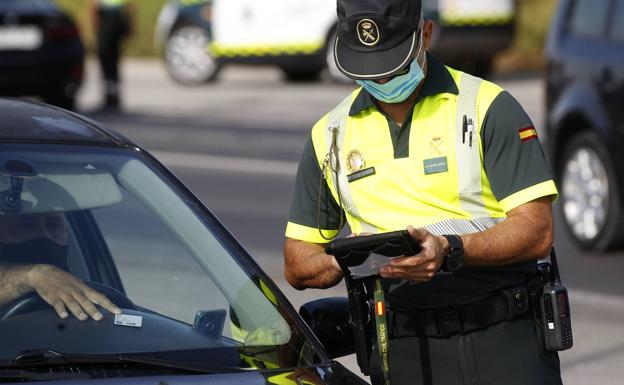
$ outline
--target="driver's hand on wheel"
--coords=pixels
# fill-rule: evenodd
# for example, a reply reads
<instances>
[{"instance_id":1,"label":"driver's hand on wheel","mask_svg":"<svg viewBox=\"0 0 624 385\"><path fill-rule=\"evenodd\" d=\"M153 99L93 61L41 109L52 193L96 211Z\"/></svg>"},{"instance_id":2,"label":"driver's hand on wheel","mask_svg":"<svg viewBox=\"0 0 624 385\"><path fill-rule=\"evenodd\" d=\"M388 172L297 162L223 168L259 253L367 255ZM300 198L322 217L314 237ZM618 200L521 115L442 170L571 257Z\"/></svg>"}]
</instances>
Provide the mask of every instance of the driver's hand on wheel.
<instances>
[{"instance_id":1,"label":"driver's hand on wheel","mask_svg":"<svg viewBox=\"0 0 624 385\"><path fill-rule=\"evenodd\" d=\"M98 322L104 317L95 305L98 305L115 314L120 314L121 310L104 295L94 290L72 275L52 265L38 264L31 267L29 274L29 279L30 285L46 302L52 306L61 318L67 318L69 315L67 309L77 318L82 321L86 320L90 317Z\"/></svg>"}]
</instances>

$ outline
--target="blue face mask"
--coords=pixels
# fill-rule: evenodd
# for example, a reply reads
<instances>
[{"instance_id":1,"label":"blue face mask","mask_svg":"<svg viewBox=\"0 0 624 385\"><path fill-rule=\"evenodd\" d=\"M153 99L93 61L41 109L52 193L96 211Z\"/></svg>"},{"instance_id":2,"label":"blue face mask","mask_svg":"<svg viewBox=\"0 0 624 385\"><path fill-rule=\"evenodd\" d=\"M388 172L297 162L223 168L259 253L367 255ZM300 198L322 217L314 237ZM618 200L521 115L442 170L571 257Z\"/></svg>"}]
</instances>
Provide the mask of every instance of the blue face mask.
<instances>
[{"instance_id":1,"label":"blue face mask","mask_svg":"<svg viewBox=\"0 0 624 385\"><path fill-rule=\"evenodd\" d=\"M406 74L396 76L389 81L383 84L370 80L357 80L356 83L360 85L365 89L376 99L382 102L389 103L399 103L404 101L413 93L424 78L424 73L417 59L420 53L420 47L418 53L411 64L409 70ZM421 49L422 47L422 34L421 36Z\"/></svg>"}]
</instances>

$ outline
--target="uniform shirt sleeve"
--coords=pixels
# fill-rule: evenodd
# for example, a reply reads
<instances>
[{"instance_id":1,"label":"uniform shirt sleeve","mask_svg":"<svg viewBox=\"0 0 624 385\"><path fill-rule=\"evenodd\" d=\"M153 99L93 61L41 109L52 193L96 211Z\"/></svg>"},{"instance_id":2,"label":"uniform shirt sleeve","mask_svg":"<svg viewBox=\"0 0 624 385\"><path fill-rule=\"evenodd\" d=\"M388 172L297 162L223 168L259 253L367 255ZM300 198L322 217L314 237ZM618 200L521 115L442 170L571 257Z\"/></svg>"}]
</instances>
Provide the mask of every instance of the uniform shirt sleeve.
<instances>
[{"instance_id":1,"label":"uniform shirt sleeve","mask_svg":"<svg viewBox=\"0 0 624 385\"><path fill-rule=\"evenodd\" d=\"M538 137L531 135L534 126L527 114L517 101L507 92L503 91L495 99L490 106L484 120L481 132L483 147L484 168L493 192L505 213L523 204L548 195L554 200L557 195L557 190L548 164Z\"/></svg>"},{"instance_id":2,"label":"uniform shirt sleeve","mask_svg":"<svg viewBox=\"0 0 624 385\"><path fill-rule=\"evenodd\" d=\"M285 235L290 238L317 243L326 243L338 234L342 212L329 190L325 180L322 175L315 153L311 137L309 137L302 154L297 173L293 198L289 214L289 219ZM323 232L324 238L319 231L319 227Z\"/></svg>"}]
</instances>

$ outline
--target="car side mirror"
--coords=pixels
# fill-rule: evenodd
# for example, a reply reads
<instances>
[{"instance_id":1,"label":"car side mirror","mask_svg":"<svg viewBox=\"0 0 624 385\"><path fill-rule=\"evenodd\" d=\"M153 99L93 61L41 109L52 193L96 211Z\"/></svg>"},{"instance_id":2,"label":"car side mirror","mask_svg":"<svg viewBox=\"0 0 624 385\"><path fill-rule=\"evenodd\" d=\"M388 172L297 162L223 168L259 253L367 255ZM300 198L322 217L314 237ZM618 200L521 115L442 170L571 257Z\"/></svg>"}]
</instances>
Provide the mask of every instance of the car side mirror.
<instances>
[{"instance_id":1,"label":"car side mirror","mask_svg":"<svg viewBox=\"0 0 624 385\"><path fill-rule=\"evenodd\" d=\"M345 297L332 297L311 301L301 306L299 313L318 338L332 359L341 357L355 353L355 344L353 331L350 322L348 299Z\"/></svg>"}]
</instances>

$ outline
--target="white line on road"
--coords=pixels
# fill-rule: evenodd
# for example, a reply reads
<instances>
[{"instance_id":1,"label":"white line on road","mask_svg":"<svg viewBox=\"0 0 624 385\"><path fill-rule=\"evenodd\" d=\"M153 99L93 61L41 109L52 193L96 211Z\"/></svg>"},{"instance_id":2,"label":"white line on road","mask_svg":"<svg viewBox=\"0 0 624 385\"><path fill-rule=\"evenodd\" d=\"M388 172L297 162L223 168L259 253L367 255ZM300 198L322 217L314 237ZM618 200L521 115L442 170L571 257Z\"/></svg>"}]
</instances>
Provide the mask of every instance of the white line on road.
<instances>
[{"instance_id":1,"label":"white line on road","mask_svg":"<svg viewBox=\"0 0 624 385\"><path fill-rule=\"evenodd\" d=\"M163 151L162 151L155 151L151 153L158 158L162 163L169 167L177 167L207 170L227 171L244 173L277 175L284 176L295 176L297 169L297 163L286 161L275 161L271 160L220 156Z\"/></svg>"}]
</instances>

